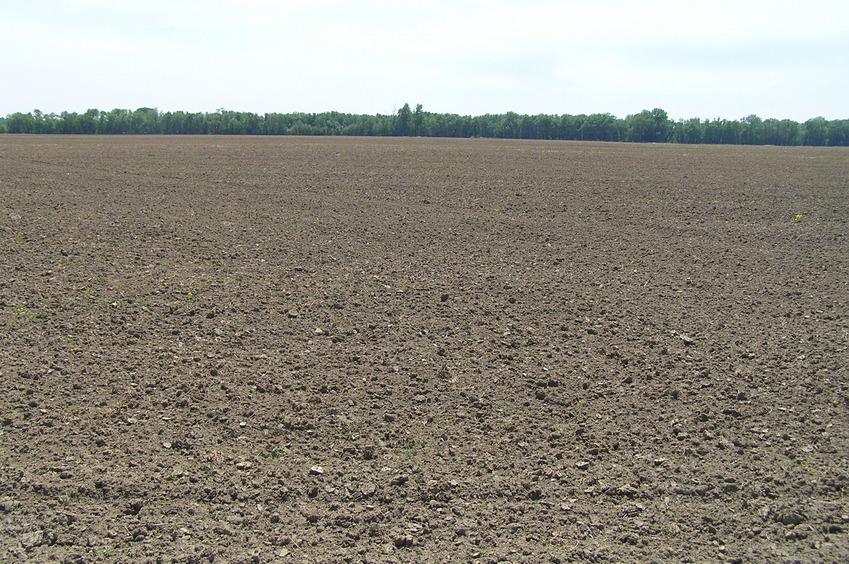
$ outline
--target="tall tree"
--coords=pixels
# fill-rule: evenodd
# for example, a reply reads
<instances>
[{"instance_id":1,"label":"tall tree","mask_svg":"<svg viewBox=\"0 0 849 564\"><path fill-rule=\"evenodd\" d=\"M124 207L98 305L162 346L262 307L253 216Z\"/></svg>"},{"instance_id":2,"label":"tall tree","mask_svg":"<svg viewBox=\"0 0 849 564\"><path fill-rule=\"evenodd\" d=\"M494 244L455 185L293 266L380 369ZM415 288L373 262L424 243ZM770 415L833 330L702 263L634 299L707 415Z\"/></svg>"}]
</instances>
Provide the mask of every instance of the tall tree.
<instances>
[{"instance_id":1,"label":"tall tree","mask_svg":"<svg viewBox=\"0 0 849 564\"><path fill-rule=\"evenodd\" d=\"M764 133L763 121L758 115L751 114L742 120L743 126L740 141L743 144L759 145L764 143Z\"/></svg>"},{"instance_id":2,"label":"tall tree","mask_svg":"<svg viewBox=\"0 0 849 564\"><path fill-rule=\"evenodd\" d=\"M413 125L413 135L417 136L421 136L423 131L423 120L424 116L422 104L417 104L414 111L412 119Z\"/></svg>"},{"instance_id":3,"label":"tall tree","mask_svg":"<svg viewBox=\"0 0 849 564\"><path fill-rule=\"evenodd\" d=\"M831 146L849 146L849 119L844 119L842 120L833 120L829 122L828 144Z\"/></svg>"},{"instance_id":4,"label":"tall tree","mask_svg":"<svg viewBox=\"0 0 849 564\"><path fill-rule=\"evenodd\" d=\"M807 120L804 124L804 134L803 141L804 145L819 146L823 146L827 145L828 137L828 122L822 117L817 117Z\"/></svg>"},{"instance_id":5,"label":"tall tree","mask_svg":"<svg viewBox=\"0 0 849 564\"><path fill-rule=\"evenodd\" d=\"M644 110L638 114L629 116L626 119L628 123L628 140L635 142L654 142L656 138L654 118L649 110Z\"/></svg>"},{"instance_id":6,"label":"tall tree","mask_svg":"<svg viewBox=\"0 0 849 564\"><path fill-rule=\"evenodd\" d=\"M403 107L398 111L396 120L395 121L395 130L394 132L396 136L407 136L410 132L410 124L412 111L408 103L405 103Z\"/></svg>"}]
</instances>

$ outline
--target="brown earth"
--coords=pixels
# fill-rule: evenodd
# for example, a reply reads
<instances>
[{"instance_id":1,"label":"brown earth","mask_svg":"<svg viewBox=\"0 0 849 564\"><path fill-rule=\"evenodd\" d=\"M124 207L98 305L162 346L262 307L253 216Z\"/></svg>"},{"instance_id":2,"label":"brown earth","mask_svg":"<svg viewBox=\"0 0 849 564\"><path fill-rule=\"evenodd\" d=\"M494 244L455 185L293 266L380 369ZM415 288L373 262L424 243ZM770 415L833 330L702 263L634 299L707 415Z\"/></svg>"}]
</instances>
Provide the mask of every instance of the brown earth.
<instances>
[{"instance_id":1,"label":"brown earth","mask_svg":"<svg viewBox=\"0 0 849 564\"><path fill-rule=\"evenodd\" d=\"M837 562L849 558L849 306L849 150L418 139L4 136L0 138L0 410L0 552L2 560L220 562L540 562L597 561Z\"/></svg>"}]
</instances>

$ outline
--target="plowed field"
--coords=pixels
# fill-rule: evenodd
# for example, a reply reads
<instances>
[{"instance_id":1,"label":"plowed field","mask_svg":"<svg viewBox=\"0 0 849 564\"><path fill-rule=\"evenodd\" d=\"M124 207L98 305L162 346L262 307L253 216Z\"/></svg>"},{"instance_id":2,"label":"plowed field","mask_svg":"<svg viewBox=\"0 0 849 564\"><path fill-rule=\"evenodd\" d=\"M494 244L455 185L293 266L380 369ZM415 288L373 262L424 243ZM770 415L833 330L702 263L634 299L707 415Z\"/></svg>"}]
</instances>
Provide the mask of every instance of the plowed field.
<instances>
[{"instance_id":1,"label":"plowed field","mask_svg":"<svg viewBox=\"0 0 849 564\"><path fill-rule=\"evenodd\" d=\"M111 562L544 562L595 561L840 562L849 559L849 158L847 149L649 145L477 140L303 138L2 136L0 142L0 560Z\"/></svg>"}]
</instances>

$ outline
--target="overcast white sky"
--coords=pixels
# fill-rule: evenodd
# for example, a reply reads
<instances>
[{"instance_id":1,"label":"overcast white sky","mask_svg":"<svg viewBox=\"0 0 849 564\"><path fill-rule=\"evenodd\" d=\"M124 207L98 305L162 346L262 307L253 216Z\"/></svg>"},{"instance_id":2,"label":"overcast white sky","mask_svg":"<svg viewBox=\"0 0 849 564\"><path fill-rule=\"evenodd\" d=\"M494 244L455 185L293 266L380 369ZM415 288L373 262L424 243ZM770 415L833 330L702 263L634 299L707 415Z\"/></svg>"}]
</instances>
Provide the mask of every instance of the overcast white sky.
<instances>
[{"instance_id":1,"label":"overcast white sky","mask_svg":"<svg viewBox=\"0 0 849 564\"><path fill-rule=\"evenodd\" d=\"M422 103L426 111L477 115L502 112L565 114L609 112L619 117L660 106L674 119L692 117L738 119L750 114L801 121L814 117L849 119L849 1L843 0L561 0L419 0L415 1L267 0L0 0L0 115L36 109L49 112L144 108L212 112L219 108L260 113L336 111L369 114L390 114L405 103Z\"/></svg>"}]
</instances>

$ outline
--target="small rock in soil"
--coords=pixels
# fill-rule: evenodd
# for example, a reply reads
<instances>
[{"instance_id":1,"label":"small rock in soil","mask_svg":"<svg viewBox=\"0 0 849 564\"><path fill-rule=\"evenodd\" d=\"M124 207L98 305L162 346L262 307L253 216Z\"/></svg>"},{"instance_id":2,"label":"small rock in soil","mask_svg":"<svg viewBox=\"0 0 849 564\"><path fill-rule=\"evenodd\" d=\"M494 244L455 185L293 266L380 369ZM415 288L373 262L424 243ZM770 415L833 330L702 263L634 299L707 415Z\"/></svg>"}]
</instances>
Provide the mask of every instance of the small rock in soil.
<instances>
[{"instance_id":1,"label":"small rock in soil","mask_svg":"<svg viewBox=\"0 0 849 564\"><path fill-rule=\"evenodd\" d=\"M394 541L394 545L398 548L410 547L413 546L413 538L407 534L403 536L397 537Z\"/></svg>"},{"instance_id":2,"label":"small rock in soil","mask_svg":"<svg viewBox=\"0 0 849 564\"><path fill-rule=\"evenodd\" d=\"M786 525L797 525L805 521L804 516L799 513L790 511L792 512L786 512L780 513L776 515L775 520L780 523Z\"/></svg>"},{"instance_id":3,"label":"small rock in soil","mask_svg":"<svg viewBox=\"0 0 849 564\"><path fill-rule=\"evenodd\" d=\"M34 548L41 545L44 541L44 537L42 531L33 531L35 532L26 533L20 538L20 542L22 547L27 550Z\"/></svg>"}]
</instances>

